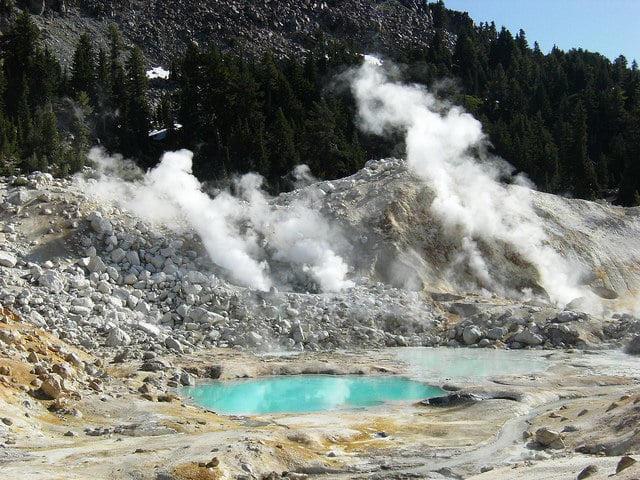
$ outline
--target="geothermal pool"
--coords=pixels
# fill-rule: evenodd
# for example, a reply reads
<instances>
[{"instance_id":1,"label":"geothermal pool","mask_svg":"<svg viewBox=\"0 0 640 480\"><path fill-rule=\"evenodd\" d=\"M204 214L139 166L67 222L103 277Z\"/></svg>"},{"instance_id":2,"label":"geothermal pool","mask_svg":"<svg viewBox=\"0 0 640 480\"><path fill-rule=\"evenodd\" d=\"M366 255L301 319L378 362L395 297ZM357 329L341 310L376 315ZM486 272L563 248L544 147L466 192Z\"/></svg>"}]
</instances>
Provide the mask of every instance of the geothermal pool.
<instances>
[{"instance_id":1,"label":"geothermal pool","mask_svg":"<svg viewBox=\"0 0 640 480\"><path fill-rule=\"evenodd\" d=\"M539 350L508 350L469 348L459 348L437 347L433 348L417 347L406 347L391 350L395 352L395 358L405 364L408 376L418 380L425 380L432 383L439 383L445 380L461 380L470 379L477 381L485 377L501 375L513 375L534 373L543 371L550 365L545 357L550 353Z\"/></svg>"},{"instance_id":2,"label":"geothermal pool","mask_svg":"<svg viewBox=\"0 0 640 480\"><path fill-rule=\"evenodd\" d=\"M377 377L321 375L294 375L292 376L278 376L228 381L213 382L183 389L183 393L191 397L195 403L220 413L230 415L251 414L300 413L331 410L341 408L368 407L382 404L386 402L404 400L418 400L442 395L444 391L439 388L403 377Z\"/></svg>"},{"instance_id":3,"label":"geothermal pool","mask_svg":"<svg viewBox=\"0 0 640 480\"><path fill-rule=\"evenodd\" d=\"M440 385L449 380L477 383L498 375L524 375L544 371L548 365L547 352L537 351L515 351L463 348L397 348L387 350L399 365L404 376L365 376L309 375L272 376L247 379L215 381L182 388L182 394L191 398L194 403L222 414L235 415L302 413L361 407L371 407L394 401L425 399L445 394L443 390L432 385Z\"/></svg>"}]
</instances>

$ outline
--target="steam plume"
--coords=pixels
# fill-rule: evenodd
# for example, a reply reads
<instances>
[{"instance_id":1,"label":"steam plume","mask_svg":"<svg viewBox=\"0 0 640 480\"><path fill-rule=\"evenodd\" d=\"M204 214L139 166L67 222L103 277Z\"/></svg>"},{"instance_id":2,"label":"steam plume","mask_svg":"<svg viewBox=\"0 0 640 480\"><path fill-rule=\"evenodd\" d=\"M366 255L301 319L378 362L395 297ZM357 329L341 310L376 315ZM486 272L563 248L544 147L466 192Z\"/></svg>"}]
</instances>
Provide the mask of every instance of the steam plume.
<instances>
[{"instance_id":1,"label":"steam plume","mask_svg":"<svg viewBox=\"0 0 640 480\"><path fill-rule=\"evenodd\" d=\"M527 180L520 176L512 177L512 170L504 161L488 158L485 147L487 142L479 122L460 108L446 104L421 87L392 82L388 78L380 62L369 56L356 72L351 86L358 103L360 125L364 130L381 135L396 131L405 132L407 162L412 172L426 182L436 195L430 208L433 216L441 222L446 235L457 241L459 250L457 261L451 266L454 277L463 269L473 275L478 286L502 294L514 293L509 285L502 285L491 278L489 265L492 260L483 255L482 245L504 244L537 269L539 283L547 292L553 301L564 304L581 295L575 274L577 270L547 244L547 237L533 209ZM508 176L512 184L506 185L499 181ZM485 161L479 162L476 155L481 155Z\"/></svg>"},{"instance_id":2,"label":"steam plume","mask_svg":"<svg viewBox=\"0 0 640 480\"><path fill-rule=\"evenodd\" d=\"M185 222L199 234L206 249L213 262L228 271L231 279L242 285L262 290L275 286L290 288L304 286L311 280L321 291L337 291L354 285L346 278L349 268L338 251L347 245L338 229L307 204L312 199L295 201L286 207L275 208L270 205L269 199L261 189L262 177L256 174L248 174L236 180L237 197L225 190L212 198L204 192L200 183L192 174L192 152L185 150L165 153L158 166L134 182L123 181L116 173L122 170L121 158L105 156L99 149L93 149L90 154L100 174L99 179L88 182L78 178L79 185L104 200L120 204L142 219L175 227ZM273 280L277 278L286 278L295 285L286 285ZM282 263L288 272L286 276L278 274L277 270Z\"/></svg>"}]
</instances>

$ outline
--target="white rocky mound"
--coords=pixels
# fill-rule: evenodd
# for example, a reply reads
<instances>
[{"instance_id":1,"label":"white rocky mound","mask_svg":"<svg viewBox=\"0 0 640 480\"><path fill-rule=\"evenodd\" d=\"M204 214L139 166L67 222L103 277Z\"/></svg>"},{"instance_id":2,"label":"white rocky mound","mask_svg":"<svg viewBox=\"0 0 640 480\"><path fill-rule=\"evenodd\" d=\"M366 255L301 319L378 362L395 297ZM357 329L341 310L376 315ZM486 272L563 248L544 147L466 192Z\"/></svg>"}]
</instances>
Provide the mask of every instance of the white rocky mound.
<instances>
[{"instance_id":1,"label":"white rocky mound","mask_svg":"<svg viewBox=\"0 0 640 480\"><path fill-rule=\"evenodd\" d=\"M446 232L447 226L431 213L432 192L399 159L369 162L363 170L346 179L315 184L271 200L262 197L258 206L282 223L258 225L255 202L224 195L245 213L226 218L225 232L238 228L263 249L254 253L265 278L269 278L270 290L240 285L232 271L214 263L210 251L232 243L201 238L203 227L184 215L181 224L148 223L125 210L126 197L113 204L101 203L78 187L99 189L95 182L70 183L37 173L27 177L5 178L0 185L1 206L0 301L27 320L87 350L118 352L121 358L138 357L145 351L187 352L210 347L240 347L258 350L306 350L417 345L543 346L550 347L583 346L622 339L635 330L635 320L624 307L635 305L638 280L638 231L640 224L637 211L539 194L534 195L536 213L548 236L548 247L575 264L581 282L568 286L590 292L590 314L583 312L578 300L568 307L551 303L540 284L540 268L514 245L477 242L480 256L493 283L482 284L472 268L464 264L464 240ZM312 263L294 262L280 250L290 248L332 248L333 256L349 267L340 281L341 290L310 293L303 288L322 286ZM300 202L317 214L331 239L323 239L317 231L309 243L304 230L289 233L295 241L275 248L269 245L296 220ZM129 183L139 193L146 183ZM494 293L514 293L510 299ZM320 253L309 259L326 258Z\"/></svg>"}]
</instances>

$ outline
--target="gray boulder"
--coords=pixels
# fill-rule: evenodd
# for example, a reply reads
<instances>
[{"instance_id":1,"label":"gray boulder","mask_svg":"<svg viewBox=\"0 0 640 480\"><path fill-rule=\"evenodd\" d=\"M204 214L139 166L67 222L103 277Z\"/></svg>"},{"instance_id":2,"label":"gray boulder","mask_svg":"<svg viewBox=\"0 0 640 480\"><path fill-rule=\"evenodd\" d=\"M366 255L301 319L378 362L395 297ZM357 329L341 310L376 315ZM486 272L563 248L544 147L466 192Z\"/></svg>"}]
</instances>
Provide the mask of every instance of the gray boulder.
<instances>
[{"instance_id":1,"label":"gray boulder","mask_svg":"<svg viewBox=\"0 0 640 480\"><path fill-rule=\"evenodd\" d=\"M8 252L4 251L0 251L0 266L2 266L10 268L14 268L17 263L17 257L14 255Z\"/></svg>"},{"instance_id":2,"label":"gray boulder","mask_svg":"<svg viewBox=\"0 0 640 480\"><path fill-rule=\"evenodd\" d=\"M534 438L536 442L544 448L555 449L564 449L565 445L561 435L559 432L551 430L545 427L542 427L536 430Z\"/></svg>"},{"instance_id":3,"label":"gray boulder","mask_svg":"<svg viewBox=\"0 0 640 480\"><path fill-rule=\"evenodd\" d=\"M115 248L111 253L111 259L115 264L122 262L126 257L126 252L121 248Z\"/></svg>"},{"instance_id":4,"label":"gray boulder","mask_svg":"<svg viewBox=\"0 0 640 480\"><path fill-rule=\"evenodd\" d=\"M463 333L463 340L466 345L471 345L475 344L479 341L482 336L482 331L477 326L473 325L469 325L464 328Z\"/></svg>"},{"instance_id":5,"label":"gray boulder","mask_svg":"<svg viewBox=\"0 0 640 480\"><path fill-rule=\"evenodd\" d=\"M39 286L44 288L53 293L59 293L63 291L65 287L64 282L62 278L58 273L52 271L44 274L39 277L38 282Z\"/></svg>"},{"instance_id":6,"label":"gray boulder","mask_svg":"<svg viewBox=\"0 0 640 480\"><path fill-rule=\"evenodd\" d=\"M633 355L640 355L640 335L635 335L629 342L626 346L624 351L628 354Z\"/></svg>"},{"instance_id":7,"label":"gray boulder","mask_svg":"<svg viewBox=\"0 0 640 480\"><path fill-rule=\"evenodd\" d=\"M90 273L101 273L106 270L106 266L102 259L98 256L93 256L88 259L86 266Z\"/></svg>"},{"instance_id":8,"label":"gray boulder","mask_svg":"<svg viewBox=\"0 0 640 480\"><path fill-rule=\"evenodd\" d=\"M544 343L544 339L541 335L534 333L527 329L523 331L516 334L511 340L524 345L531 346L536 346L540 345Z\"/></svg>"},{"instance_id":9,"label":"gray boulder","mask_svg":"<svg viewBox=\"0 0 640 480\"><path fill-rule=\"evenodd\" d=\"M172 337L167 337L165 340L165 345L168 349L177 351L179 353L183 353L183 347L181 343L177 340Z\"/></svg>"},{"instance_id":10,"label":"gray boulder","mask_svg":"<svg viewBox=\"0 0 640 480\"><path fill-rule=\"evenodd\" d=\"M91 227L93 231L99 234L109 234L113 232L113 227L110 220L102 217L102 215L98 212L94 212L89 215L88 219L90 223Z\"/></svg>"},{"instance_id":11,"label":"gray boulder","mask_svg":"<svg viewBox=\"0 0 640 480\"><path fill-rule=\"evenodd\" d=\"M55 374L50 374L43 382L40 388L42 392L47 398L52 399L56 399L63 395L65 391L64 381L59 375Z\"/></svg>"},{"instance_id":12,"label":"gray boulder","mask_svg":"<svg viewBox=\"0 0 640 480\"><path fill-rule=\"evenodd\" d=\"M106 346L111 347L127 346L131 343L131 339L129 335L123 330L117 327L111 329L105 343Z\"/></svg>"}]
</instances>

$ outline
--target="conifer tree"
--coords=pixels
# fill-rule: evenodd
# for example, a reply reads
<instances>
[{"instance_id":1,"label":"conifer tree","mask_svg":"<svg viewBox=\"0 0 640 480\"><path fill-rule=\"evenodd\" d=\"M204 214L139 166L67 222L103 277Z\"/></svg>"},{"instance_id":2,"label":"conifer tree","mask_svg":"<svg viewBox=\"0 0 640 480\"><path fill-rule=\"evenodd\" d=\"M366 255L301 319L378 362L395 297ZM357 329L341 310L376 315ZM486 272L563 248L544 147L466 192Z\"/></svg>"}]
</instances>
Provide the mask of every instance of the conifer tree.
<instances>
[{"instance_id":1,"label":"conifer tree","mask_svg":"<svg viewBox=\"0 0 640 480\"><path fill-rule=\"evenodd\" d=\"M139 149L143 149L148 140L148 135L150 128L150 115L149 106L146 100L145 96L147 92L148 85L142 52L138 46L134 46L126 62L125 69L126 74L125 87L125 94L124 115L123 115L126 144L126 148Z\"/></svg>"},{"instance_id":2,"label":"conifer tree","mask_svg":"<svg viewBox=\"0 0 640 480\"><path fill-rule=\"evenodd\" d=\"M2 65L6 82L4 103L10 118L17 119L18 111L24 101L28 103L28 86L27 79L31 76L36 52L39 31L32 21L27 9L24 9L0 40L3 60Z\"/></svg>"},{"instance_id":3,"label":"conifer tree","mask_svg":"<svg viewBox=\"0 0 640 480\"><path fill-rule=\"evenodd\" d=\"M95 82L96 84L96 67L93 48L91 40L88 34L83 33L80 38L73 55L73 60L71 68L71 76L70 83L73 94L77 97L82 92L88 94L90 98L95 99L96 95Z\"/></svg>"}]
</instances>

